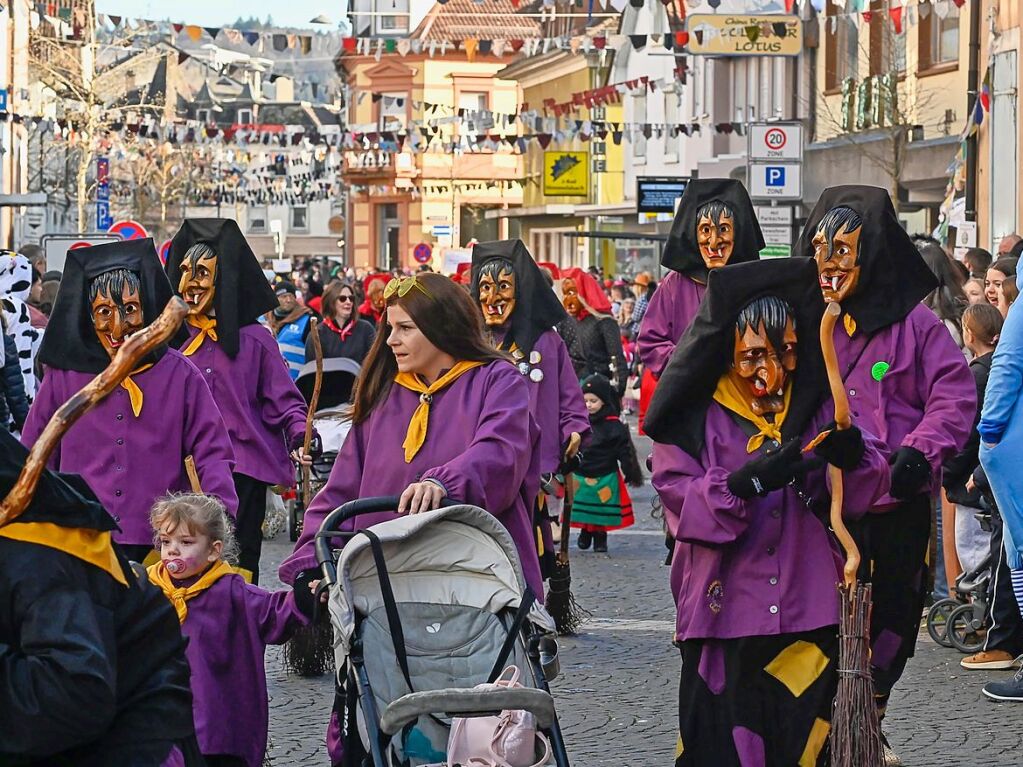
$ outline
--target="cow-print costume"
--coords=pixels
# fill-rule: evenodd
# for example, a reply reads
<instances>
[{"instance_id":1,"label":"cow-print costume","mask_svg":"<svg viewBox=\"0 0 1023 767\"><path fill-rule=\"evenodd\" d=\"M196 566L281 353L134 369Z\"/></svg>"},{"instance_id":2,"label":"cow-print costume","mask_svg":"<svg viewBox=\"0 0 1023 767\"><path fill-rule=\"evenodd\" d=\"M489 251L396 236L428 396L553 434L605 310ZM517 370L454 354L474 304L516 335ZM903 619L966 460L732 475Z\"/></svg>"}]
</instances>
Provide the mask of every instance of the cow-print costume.
<instances>
[{"instance_id":1,"label":"cow-print costume","mask_svg":"<svg viewBox=\"0 0 1023 767\"><path fill-rule=\"evenodd\" d=\"M34 363L41 341L42 333L32 326L27 302L32 284L32 268L27 258L12 251L2 250L0 254L0 301L2 305L7 334L13 338L17 347L21 371L24 379L25 389L29 404L33 401L37 388Z\"/></svg>"}]
</instances>

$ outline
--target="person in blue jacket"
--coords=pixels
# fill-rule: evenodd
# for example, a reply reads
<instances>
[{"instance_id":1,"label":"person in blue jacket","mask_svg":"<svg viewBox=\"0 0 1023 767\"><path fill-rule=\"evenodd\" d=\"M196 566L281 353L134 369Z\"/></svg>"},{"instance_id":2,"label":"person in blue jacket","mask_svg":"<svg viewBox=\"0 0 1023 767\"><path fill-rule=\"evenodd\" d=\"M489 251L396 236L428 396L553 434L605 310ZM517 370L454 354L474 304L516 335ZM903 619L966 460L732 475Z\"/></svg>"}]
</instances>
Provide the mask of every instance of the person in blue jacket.
<instances>
[{"instance_id":1,"label":"person in blue jacket","mask_svg":"<svg viewBox=\"0 0 1023 767\"><path fill-rule=\"evenodd\" d=\"M289 369L292 380L296 380L305 361L305 347L310 328L310 319L316 316L312 310L298 302L296 286L291 281L281 281L274 289L280 305L267 315L268 324L276 339Z\"/></svg>"},{"instance_id":2,"label":"person in blue jacket","mask_svg":"<svg viewBox=\"0 0 1023 767\"><path fill-rule=\"evenodd\" d=\"M980 420L977 428L980 436L980 462L986 474L1004 523L1003 541L1017 603L1023 606L1023 474L1019 472L1020 458L1023 453L1023 319L1023 302L1016 301L1009 309L993 359ZM998 700L1023 701L1023 668L1012 679L988 683L982 692L989 697Z\"/></svg>"}]
</instances>

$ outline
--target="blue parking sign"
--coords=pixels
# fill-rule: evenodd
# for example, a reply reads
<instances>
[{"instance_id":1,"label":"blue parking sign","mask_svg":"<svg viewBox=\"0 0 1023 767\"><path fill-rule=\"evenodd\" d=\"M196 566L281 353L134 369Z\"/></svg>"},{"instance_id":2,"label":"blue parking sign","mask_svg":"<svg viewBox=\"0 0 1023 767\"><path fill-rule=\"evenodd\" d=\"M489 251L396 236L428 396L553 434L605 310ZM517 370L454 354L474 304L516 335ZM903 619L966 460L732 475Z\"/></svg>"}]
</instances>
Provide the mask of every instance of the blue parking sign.
<instances>
[{"instance_id":1,"label":"blue parking sign","mask_svg":"<svg viewBox=\"0 0 1023 767\"><path fill-rule=\"evenodd\" d=\"M769 166L765 168L765 182L767 187L785 187L786 168L777 166Z\"/></svg>"}]
</instances>

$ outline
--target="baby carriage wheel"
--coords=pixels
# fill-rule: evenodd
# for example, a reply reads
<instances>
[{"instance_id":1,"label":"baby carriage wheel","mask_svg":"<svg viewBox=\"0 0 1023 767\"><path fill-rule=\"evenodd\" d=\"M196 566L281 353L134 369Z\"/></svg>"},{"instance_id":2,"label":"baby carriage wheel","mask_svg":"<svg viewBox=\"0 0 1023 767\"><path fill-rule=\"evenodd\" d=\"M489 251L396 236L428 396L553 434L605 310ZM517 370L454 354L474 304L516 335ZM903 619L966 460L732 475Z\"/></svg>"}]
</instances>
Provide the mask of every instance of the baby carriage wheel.
<instances>
[{"instance_id":1,"label":"baby carriage wheel","mask_svg":"<svg viewBox=\"0 0 1023 767\"><path fill-rule=\"evenodd\" d=\"M964 604L952 611L948 618L947 627L947 635L953 646L961 652L967 654L977 653L983 646L986 630L984 613L973 604Z\"/></svg>"},{"instance_id":2,"label":"baby carriage wheel","mask_svg":"<svg viewBox=\"0 0 1023 767\"><path fill-rule=\"evenodd\" d=\"M927 619L927 626L928 632L933 641L942 646L950 648L954 646L948 635L948 619L953 611L965 604L961 600L950 598L945 598L935 603L928 612Z\"/></svg>"}]
</instances>

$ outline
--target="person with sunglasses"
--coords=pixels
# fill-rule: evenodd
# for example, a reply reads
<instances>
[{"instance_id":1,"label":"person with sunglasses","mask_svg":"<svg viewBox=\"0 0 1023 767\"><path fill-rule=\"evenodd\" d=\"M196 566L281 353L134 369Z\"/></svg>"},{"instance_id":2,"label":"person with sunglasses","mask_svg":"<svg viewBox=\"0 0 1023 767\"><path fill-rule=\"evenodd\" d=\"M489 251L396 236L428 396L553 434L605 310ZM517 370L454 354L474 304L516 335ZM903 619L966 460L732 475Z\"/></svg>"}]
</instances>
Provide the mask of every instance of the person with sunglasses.
<instances>
[{"instance_id":1,"label":"person with sunglasses","mask_svg":"<svg viewBox=\"0 0 1023 767\"><path fill-rule=\"evenodd\" d=\"M353 286L337 280L328 285L323 295L323 320L318 329L324 359L333 358L348 358L362 364L372 345L375 333L374 326L354 312L355 299ZM306 342L305 355L305 362L315 361L315 351L311 336Z\"/></svg>"}]
</instances>

